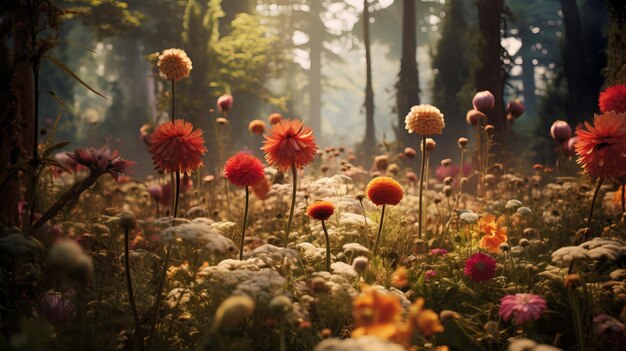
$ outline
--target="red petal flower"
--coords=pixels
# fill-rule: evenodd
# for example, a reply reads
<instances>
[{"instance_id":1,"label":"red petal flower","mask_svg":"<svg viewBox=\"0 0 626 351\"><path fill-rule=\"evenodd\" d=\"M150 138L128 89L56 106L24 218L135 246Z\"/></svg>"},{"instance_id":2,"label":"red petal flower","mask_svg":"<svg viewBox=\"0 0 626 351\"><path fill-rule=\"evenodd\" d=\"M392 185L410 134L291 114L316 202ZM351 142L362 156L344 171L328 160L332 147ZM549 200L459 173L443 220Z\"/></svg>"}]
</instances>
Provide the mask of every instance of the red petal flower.
<instances>
[{"instance_id":1,"label":"red petal flower","mask_svg":"<svg viewBox=\"0 0 626 351\"><path fill-rule=\"evenodd\" d=\"M150 139L150 145L149 150L152 155L154 163L157 168L166 172L172 172L179 171L185 173L190 173L203 165L202 157L207 151L204 145L203 132L201 129L193 130L193 125L183 120L179 119L172 122L167 122L163 123L156 128Z\"/></svg>"}]
</instances>

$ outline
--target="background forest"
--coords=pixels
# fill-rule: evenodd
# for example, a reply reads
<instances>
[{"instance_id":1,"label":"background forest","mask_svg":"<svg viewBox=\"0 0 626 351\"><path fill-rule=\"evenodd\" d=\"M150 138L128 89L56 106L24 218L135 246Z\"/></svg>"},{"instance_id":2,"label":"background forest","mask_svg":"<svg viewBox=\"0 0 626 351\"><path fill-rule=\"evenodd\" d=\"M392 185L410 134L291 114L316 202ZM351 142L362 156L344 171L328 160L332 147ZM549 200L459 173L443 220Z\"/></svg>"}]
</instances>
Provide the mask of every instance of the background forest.
<instances>
[{"instance_id":1,"label":"background forest","mask_svg":"<svg viewBox=\"0 0 626 351\"><path fill-rule=\"evenodd\" d=\"M453 137L464 136L468 130L463 118L475 91L488 88L496 93L497 109L504 116L504 104L517 97L526 104L526 113L513 129L518 137L509 141L524 147L521 151L541 163L553 146L545 130L558 118L575 125L597 110L594 102L604 81L609 15L604 1L590 0L404 1L384 0L368 1L368 14L364 14L363 1L243 0L176 1L172 0L132 1L62 1L57 5L70 11L64 17L74 17L59 24L58 37L50 54L107 99L90 92L48 60L41 61L41 90L54 93L41 96L40 125L47 129L62 111L57 140L73 139L80 145L98 142L114 146L130 159L146 159L150 156L138 137L140 127L146 123L154 125L166 118L167 90L154 74L155 53L165 47L182 47L194 62L194 75L180 87L184 117L211 134L215 132L215 99L225 93L232 93L236 102L230 114L234 150L249 147L238 135L245 133L249 122L275 112L305 120L314 128L323 147L341 141L370 148L381 141L410 143L402 124L407 107L420 103L431 103L441 107ZM365 47L370 46L371 93L367 93ZM364 40L363 16L368 16L370 42ZM442 154L455 147L452 137L438 149ZM136 170L140 176L151 171L150 163L141 163ZM489 62L489 52L500 52L495 65ZM607 84L617 80L614 72L608 71Z\"/></svg>"}]
</instances>

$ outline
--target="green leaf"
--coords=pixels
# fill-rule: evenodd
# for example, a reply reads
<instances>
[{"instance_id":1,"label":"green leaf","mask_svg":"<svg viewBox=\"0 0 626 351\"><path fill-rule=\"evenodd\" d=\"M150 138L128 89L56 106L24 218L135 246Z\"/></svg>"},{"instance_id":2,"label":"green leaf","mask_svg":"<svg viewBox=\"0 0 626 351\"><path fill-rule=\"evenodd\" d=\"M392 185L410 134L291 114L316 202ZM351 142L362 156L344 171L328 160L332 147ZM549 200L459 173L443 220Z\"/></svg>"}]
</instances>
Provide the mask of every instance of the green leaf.
<instances>
[{"instance_id":1,"label":"green leaf","mask_svg":"<svg viewBox=\"0 0 626 351\"><path fill-rule=\"evenodd\" d=\"M67 74L72 78L79 82L82 85L94 93L106 99L108 99L107 97L97 91L86 83L77 75L61 62L51 56L45 55L44 57L47 59Z\"/></svg>"}]
</instances>

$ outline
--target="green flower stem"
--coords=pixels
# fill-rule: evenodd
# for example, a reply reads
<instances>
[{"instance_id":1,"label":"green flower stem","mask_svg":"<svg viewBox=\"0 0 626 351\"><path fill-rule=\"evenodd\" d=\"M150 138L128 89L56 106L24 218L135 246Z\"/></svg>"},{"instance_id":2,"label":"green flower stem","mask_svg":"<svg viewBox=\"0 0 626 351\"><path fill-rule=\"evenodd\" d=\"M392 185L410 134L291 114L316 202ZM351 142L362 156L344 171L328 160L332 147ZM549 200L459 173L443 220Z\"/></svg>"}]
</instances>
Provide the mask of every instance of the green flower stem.
<instances>
[{"instance_id":1,"label":"green flower stem","mask_svg":"<svg viewBox=\"0 0 626 351\"><path fill-rule=\"evenodd\" d=\"M243 260L243 254L245 235L247 221L249 204L249 187L245 185L245 204L244 217L243 221L241 239L240 243L239 260Z\"/></svg>"},{"instance_id":2,"label":"green flower stem","mask_svg":"<svg viewBox=\"0 0 626 351\"><path fill-rule=\"evenodd\" d=\"M137 309L132 283L130 267L129 246L129 228L126 226L124 234L125 263L126 278L127 282L127 286L130 306L132 311L135 324L135 342L139 344L139 349L144 351L144 343L142 329Z\"/></svg>"},{"instance_id":3,"label":"green flower stem","mask_svg":"<svg viewBox=\"0 0 626 351\"><path fill-rule=\"evenodd\" d=\"M321 223L325 237L326 251L326 271L328 272L332 271L330 269L331 262L330 253L330 242L328 232L324 220L321 220Z\"/></svg>"},{"instance_id":4,"label":"green flower stem","mask_svg":"<svg viewBox=\"0 0 626 351\"><path fill-rule=\"evenodd\" d=\"M423 205L423 194L424 176L425 172L426 150L426 136L423 136L422 143L422 150L421 167L420 176L419 183L420 181L419 188L419 214L418 219L419 217L418 228L418 238L421 239L422 237L422 229L423 225L422 221Z\"/></svg>"},{"instance_id":5,"label":"green flower stem","mask_svg":"<svg viewBox=\"0 0 626 351\"><path fill-rule=\"evenodd\" d=\"M290 211L288 220L285 232L285 236L284 243L283 247L286 248L288 243L289 236L291 229L293 218L294 210L296 203L297 178L297 169L294 161L291 166L292 174L292 195Z\"/></svg>"},{"instance_id":6,"label":"green flower stem","mask_svg":"<svg viewBox=\"0 0 626 351\"><path fill-rule=\"evenodd\" d=\"M386 205L383 205L380 219L379 228L375 241L372 251L372 255L376 254L376 253L379 243L383 227L385 211Z\"/></svg>"}]
</instances>

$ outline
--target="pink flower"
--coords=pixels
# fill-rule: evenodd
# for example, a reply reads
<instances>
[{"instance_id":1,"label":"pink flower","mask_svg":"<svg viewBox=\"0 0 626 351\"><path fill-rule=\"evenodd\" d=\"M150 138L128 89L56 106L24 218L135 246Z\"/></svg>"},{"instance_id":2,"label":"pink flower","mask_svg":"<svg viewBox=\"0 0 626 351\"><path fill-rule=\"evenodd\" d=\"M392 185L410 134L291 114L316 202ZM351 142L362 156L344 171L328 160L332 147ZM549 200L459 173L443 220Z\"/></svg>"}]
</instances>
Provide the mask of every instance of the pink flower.
<instances>
[{"instance_id":1,"label":"pink flower","mask_svg":"<svg viewBox=\"0 0 626 351\"><path fill-rule=\"evenodd\" d=\"M437 274L435 270L427 270L425 273L425 279L428 280L429 280L435 277Z\"/></svg>"},{"instance_id":2,"label":"pink flower","mask_svg":"<svg viewBox=\"0 0 626 351\"><path fill-rule=\"evenodd\" d=\"M499 310L499 314L503 319L507 321L514 317L515 317L515 323L519 325L532 320L538 320L547 307L546 301L541 297L537 295L525 293L519 293L514 295L507 295L501 299L501 305Z\"/></svg>"},{"instance_id":3,"label":"pink flower","mask_svg":"<svg viewBox=\"0 0 626 351\"><path fill-rule=\"evenodd\" d=\"M496 273L496 260L490 256L481 252L477 252L470 257L466 262L464 270L464 274L470 278L474 282L481 282L486 281L494 277Z\"/></svg>"},{"instance_id":4,"label":"pink flower","mask_svg":"<svg viewBox=\"0 0 626 351\"><path fill-rule=\"evenodd\" d=\"M507 119L508 121L512 121L520 117L525 111L525 106L519 99L515 99L507 104L507 108L506 111L507 115Z\"/></svg>"},{"instance_id":5,"label":"pink flower","mask_svg":"<svg viewBox=\"0 0 626 351\"><path fill-rule=\"evenodd\" d=\"M228 94L224 94L219 97L217 101L217 107L218 107L220 111L228 112L232 107L233 103L233 99L232 95Z\"/></svg>"},{"instance_id":6,"label":"pink flower","mask_svg":"<svg viewBox=\"0 0 626 351\"><path fill-rule=\"evenodd\" d=\"M449 252L445 249L437 248L433 249L431 249L430 254L434 256L444 256Z\"/></svg>"},{"instance_id":7,"label":"pink flower","mask_svg":"<svg viewBox=\"0 0 626 351\"><path fill-rule=\"evenodd\" d=\"M494 96L491 92L487 91L481 91L476 93L472 101L474 109L484 113L493 109L495 105L495 100Z\"/></svg>"},{"instance_id":8,"label":"pink flower","mask_svg":"<svg viewBox=\"0 0 626 351\"><path fill-rule=\"evenodd\" d=\"M68 157L77 163L86 167L92 172L102 173L110 173L117 182L120 173L127 173L136 163L121 158L119 153L117 150L113 151L105 147L97 149L95 148L89 148L85 149L76 147L74 153L67 153Z\"/></svg>"}]
</instances>

